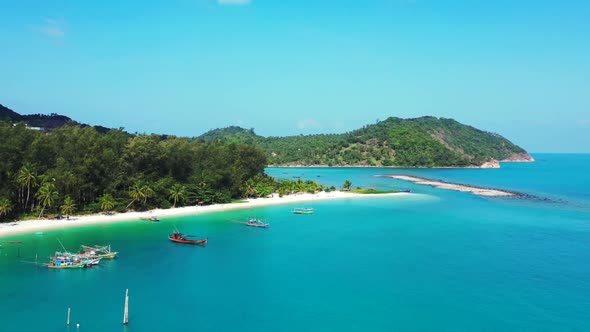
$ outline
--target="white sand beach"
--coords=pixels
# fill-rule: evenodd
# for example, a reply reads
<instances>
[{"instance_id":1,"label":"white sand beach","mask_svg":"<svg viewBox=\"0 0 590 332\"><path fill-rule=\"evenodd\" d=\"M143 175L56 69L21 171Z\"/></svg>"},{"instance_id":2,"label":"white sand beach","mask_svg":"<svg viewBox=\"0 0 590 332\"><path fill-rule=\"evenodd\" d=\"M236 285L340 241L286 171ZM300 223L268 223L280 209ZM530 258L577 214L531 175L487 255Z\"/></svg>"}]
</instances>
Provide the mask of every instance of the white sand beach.
<instances>
[{"instance_id":1,"label":"white sand beach","mask_svg":"<svg viewBox=\"0 0 590 332\"><path fill-rule=\"evenodd\" d=\"M220 204L205 206L191 206L167 209L158 209L141 212L132 212L113 214L111 215L99 214L79 216L73 216L69 219L53 220L46 219L19 221L0 224L0 238L14 235L31 233L49 230L62 229L85 226L121 222L139 221L143 217L157 216L159 218L194 215L260 207L284 204L301 203L326 200L366 197L379 197L413 195L408 193L363 194L335 191L333 192L322 192L314 194L297 194L280 197L276 194L272 197L266 198L249 199L242 203Z\"/></svg>"},{"instance_id":2,"label":"white sand beach","mask_svg":"<svg viewBox=\"0 0 590 332\"><path fill-rule=\"evenodd\" d=\"M463 192L468 192L477 195L481 196L494 197L498 197L517 196L517 194L510 192L493 189L482 188L471 186L431 180L416 177L400 175L393 175L388 177L400 180L408 181L416 184L429 186L441 189L458 191Z\"/></svg>"}]
</instances>

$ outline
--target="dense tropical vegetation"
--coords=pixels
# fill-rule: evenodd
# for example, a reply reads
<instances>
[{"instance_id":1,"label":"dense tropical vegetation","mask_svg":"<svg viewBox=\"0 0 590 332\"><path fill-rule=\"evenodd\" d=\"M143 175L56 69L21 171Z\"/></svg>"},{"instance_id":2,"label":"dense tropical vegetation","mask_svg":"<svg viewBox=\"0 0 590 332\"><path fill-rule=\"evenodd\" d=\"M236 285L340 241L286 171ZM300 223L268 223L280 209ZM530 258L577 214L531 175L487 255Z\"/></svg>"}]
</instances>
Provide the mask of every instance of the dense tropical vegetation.
<instances>
[{"instance_id":1,"label":"dense tropical vegetation","mask_svg":"<svg viewBox=\"0 0 590 332\"><path fill-rule=\"evenodd\" d=\"M209 131L198 138L206 143L219 140L229 142L257 145L266 152L270 164L277 165L372 166L431 167L465 166L478 165L491 160L501 160L518 156L528 156L524 150L499 135L479 130L450 119L427 117L412 119L392 118L387 119L351 132L343 134L295 136L287 137L263 137L256 135L252 129L244 129L237 127L230 127Z\"/></svg>"},{"instance_id":2,"label":"dense tropical vegetation","mask_svg":"<svg viewBox=\"0 0 590 332\"><path fill-rule=\"evenodd\" d=\"M31 130L22 123L0 122L0 217L23 215L42 216L62 214L67 216L76 212L123 211L127 209L139 210L158 207L163 208L188 204L226 202L243 195L242 189L245 183L260 178L267 163L264 153L254 146L219 142L205 143L184 138L153 135L132 135L120 130L111 130L104 134L99 133L95 128L66 125L49 132ZM250 196L260 195L259 183L254 182L255 190Z\"/></svg>"}]
</instances>

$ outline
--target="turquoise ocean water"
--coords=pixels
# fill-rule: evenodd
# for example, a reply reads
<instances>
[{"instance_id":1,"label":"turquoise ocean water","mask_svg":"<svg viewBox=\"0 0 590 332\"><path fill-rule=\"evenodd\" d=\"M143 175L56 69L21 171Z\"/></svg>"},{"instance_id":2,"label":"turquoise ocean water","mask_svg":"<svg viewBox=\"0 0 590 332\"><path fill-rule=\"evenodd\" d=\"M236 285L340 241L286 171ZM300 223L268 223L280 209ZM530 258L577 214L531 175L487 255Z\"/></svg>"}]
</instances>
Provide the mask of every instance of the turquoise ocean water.
<instances>
[{"instance_id":1,"label":"turquoise ocean water","mask_svg":"<svg viewBox=\"0 0 590 332\"><path fill-rule=\"evenodd\" d=\"M293 215L288 205L188 217L163 219L161 223L134 222L47 232L43 235L22 235L0 240L0 331L76 331L65 326L67 308L72 307L72 323L80 323L80 331L167 331L175 329L198 331L590 331L590 155L534 155L538 162L530 164L504 164L501 170L331 169L267 169L270 175L287 178L296 176L338 186L348 178L357 186L412 189L417 196L368 198L308 203L317 211L314 215ZM82 244L109 244L121 253L120 258L90 270L51 270L31 264L36 254L44 258L59 248L58 238L72 251ZM539 197L533 200L482 198L468 194L441 190L374 176L384 174L406 174L523 192ZM176 245L166 239L174 224L185 233L207 235L211 241L206 248ZM252 217L264 218L272 224L269 229L252 229L226 220ZM130 290L130 326L121 326L125 288ZM20 246L5 243L13 239L24 241Z\"/></svg>"}]
</instances>

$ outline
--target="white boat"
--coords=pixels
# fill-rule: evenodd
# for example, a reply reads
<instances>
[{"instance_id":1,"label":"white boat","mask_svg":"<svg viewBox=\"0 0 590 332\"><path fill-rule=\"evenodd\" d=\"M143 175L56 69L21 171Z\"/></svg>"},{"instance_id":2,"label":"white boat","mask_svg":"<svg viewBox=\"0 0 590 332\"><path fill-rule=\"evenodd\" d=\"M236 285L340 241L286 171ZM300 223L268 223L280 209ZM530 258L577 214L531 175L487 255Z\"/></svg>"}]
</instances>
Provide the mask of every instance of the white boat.
<instances>
[{"instance_id":1,"label":"white boat","mask_svg":"<svg viewBox=\"0 0 590 332\"><path fill-rule=\"evenodd\" d=\"M292 212L295 214L312 214L314 213L314 209L312 208L294 208Z\"/></svg>"},{"instance_id":2,"label":"white boat","mask_svg":"<svg viewBox=\"0 0 590 332\"><path fill-rule=\"evenodd\" d=\"M246 224L246 225L252 227L265 228L269 226L269 223L266 223L261 220L254 218L250 218Z\"/></svg>"}]
</instances>

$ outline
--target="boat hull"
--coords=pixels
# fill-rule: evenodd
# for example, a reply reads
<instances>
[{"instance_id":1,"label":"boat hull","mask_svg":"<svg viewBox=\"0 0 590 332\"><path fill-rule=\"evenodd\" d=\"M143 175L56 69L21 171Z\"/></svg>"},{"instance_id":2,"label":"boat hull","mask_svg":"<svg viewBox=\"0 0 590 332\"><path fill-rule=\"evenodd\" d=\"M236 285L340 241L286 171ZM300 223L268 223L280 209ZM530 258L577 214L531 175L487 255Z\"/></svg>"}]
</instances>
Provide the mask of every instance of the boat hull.
<instances>
[{"instance_id":1,"label":"boat hull","mask_svg":"<svg viewBox=\"0 0 590 332\"><path fill-rule=\"evenodd\" d=\"M296 208L291 211L295 214L312 214L314 213L314 209L312 208Z\"/></svg>"},{"instance_id":2,"label":"boat hull","mask_svg":"<svg viewBox=\"0 0 590 332\"><path fill-rule=\"evenodd\" d=\"M260 224L250 223L246 223L246 225L250 227L261 228L267 228L269 224Z\"/></svg>"},{"instance_id":3,"label":"boat hull","mask_svg":"<svg viewBox=\"0 0 590 332\"><path fill-rule=\"evenodd\" d=\"M169 236L169 240L176 243L188 244L195 245L206 245L208 241L208 239L207 238L198 240L190 240L184 239L174 238L171 236Z\"/></svg>"},{"instance_id":4,"label":"boat hull","mask_svg":"<svg viewBox=\"0 0 590 332\"><path fill-rule=\"evenodd\" d=\"M102 260L114 260L116 257L118 253L116 252L112 253L111 253L100 255L96 255L96 257Z\"/></svg>"},{"instance_id":5,"label":"boat hull","mask_svg":"<svg viewBox=\"0 0 590 332\"><path fill-rule=\"evenodd\" d=\"M51 269L77 269L84 268L86 265L86 263L77 263L79 264L67 265L55 265L49 264L47 267Z\"/></svg>"}]
</instances>

